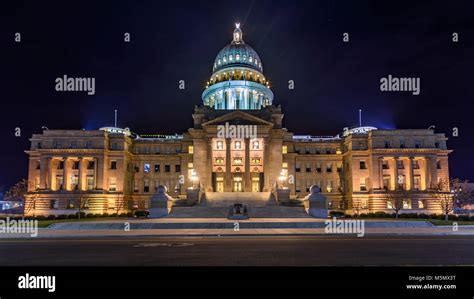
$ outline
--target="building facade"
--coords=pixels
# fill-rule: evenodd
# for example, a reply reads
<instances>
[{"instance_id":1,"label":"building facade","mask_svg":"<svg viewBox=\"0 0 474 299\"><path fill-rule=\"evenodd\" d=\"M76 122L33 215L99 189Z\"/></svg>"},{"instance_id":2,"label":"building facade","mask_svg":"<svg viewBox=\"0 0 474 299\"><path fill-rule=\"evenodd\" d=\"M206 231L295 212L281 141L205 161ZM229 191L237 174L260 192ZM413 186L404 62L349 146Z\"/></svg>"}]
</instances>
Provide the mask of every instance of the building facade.
<instances>
[{"instance_id":1,"label":"building facade","mask_svg":"<svg viewBox=\"0 0 474 299\"><path fill-rule=\"evenodd\" d=\"M108 127L97 130L45 130L40 134L34 134L31 139L31 148L26 152L29 156L29 188L25 209L29 215L74 214L80 204L86 213L116 213L134 209L146 209L159 185L167 185L169 194L175 198L185 198L187 188L200 188L204 192L271 192L279 188L289 189L292 198L297 199L307 195L311 185L317 185L328 199L328 208L349 213L362 212L391 211L386 201L385 190L399 188L410 191L413 196L404 205L403 212L432 213L440 212L439 207L428 191L441 180L449 178L447 139L444 134L428 129L382 130L372 127L346 129L336 136L295 135L284 127L281 107L273 105L273 95L268 81L264 76L262 63L258 55L243 39L239 25L234 30L232 42L221 50L214 61L213 72L202 95L203 105L196 107L193 114L194 126L181 135L138 135L127 129Z\"/></svg>"}]
</instances>

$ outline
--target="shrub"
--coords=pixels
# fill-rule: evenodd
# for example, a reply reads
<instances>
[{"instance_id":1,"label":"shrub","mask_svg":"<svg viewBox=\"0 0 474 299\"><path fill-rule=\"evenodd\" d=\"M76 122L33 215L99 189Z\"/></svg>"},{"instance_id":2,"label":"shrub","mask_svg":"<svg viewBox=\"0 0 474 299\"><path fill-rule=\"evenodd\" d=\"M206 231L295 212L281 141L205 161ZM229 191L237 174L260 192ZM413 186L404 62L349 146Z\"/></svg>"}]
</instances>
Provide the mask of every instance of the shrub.
<instances>
[{"instance_id":1,"label":"shrub","mask_svg":"<svg viewBox=\"0 0 474 299\"><path fill-rule=\"evenodd\" d=\"M80 218L86 218L86 213L84 212L80 212ZM77 212L74 214L77 219L78 217L79 212Z\"/></svg>"},{"instance_id":2,"label":"shrub","mask_svg":"<svg viewBox=\"0 0 474 299\"><path fill-rule=\"evenodd\" d=\"M463 221L470 221L471 219L472 218L468 215L459 215L458 218L458 220Z\"/></svg>"},{"instance_id":3,"label":"shrub","mask_svg":"<svg viewBox=\"0 0 474 299\"><path fill-rule=\"evenodd\" d=\"M133 217L134 213L133 215L133 212L127 212L126 215L128 217Z\"/></svg>"},{"instance_id":4,"label":"shrub","mask_svg":"<svg viewBox=\"0 0 474 299\"><path fill-rule=\"evenodd\" d=\"M76 219L77 218L77 214L69 214L68 216L67 214L67 219Z\"/></svg>"},{"instance_id":5,"label":"shrub","mask_svg":"<svg viewBox=\"0 0 474 299\"><path fill-rule=\"evenodd\" d=\"M428 219L429 217L429 215L422 213L421 213L417 215L417 218L422 219Z\"/></svg>"},{"instance_id":6,"label":"shrub","mask_svg":"<svg viewBox=\"0 0 474 299\"><path fill-rule=\"evenodd\" d=\"M53 215L48 215L47 218L49 220L55 220L56 219L56 215L55 215L51 214Z\"/></svg>"},{"instance_id":7,"label":"shrub","mask_svg":"<svg viewBox=\"0 0 474 299\"><path fill-rule=\"evenodd\" d=\"M87 213L86 216L88 218L94 218L94 214L92 213Z\"/></svg>"},{"instance_id":8,"label":"shrub","mask_svg":"<svg viewBox=\"0 0 474 299\"><path fill-rule=\"evenodd\" d=\"M363 218L367 218L368 215L364 213L362 213L358 215L360 216L358 217Z\"/></svg>"},{"instance_id":9,"label":"shrub","mask_svg":"<svg viewBox=\"0 0 474 299\"><path fill-rule=\"evenodd\" d=\"M68 219L68 215L64 214L60 214L62 215L57 215L56 219Z\"/></svg>"},{"instance_id":10,"label":"shrub","mask_svg":"<svg viewBox=\"0 0 474 299\"><path fill-rule=\"evenodd\" d=\"M458 216L454 215L448 215L448 220L458 220Z\"/></svg>"},{"instance_id":11,"label":"shrub","mask_svg":"<svg viewBox=\"0 0 474 299\"><path fill-rule=\"evenodd\" d=\"M379 212L375 212L374 215L375 218L387 218L388 216L388 214L382 211L377 211Z\"/></svg>"},{"instance_id":12,"label":"shrub","mask_svg":"<svg viewBox=\"0 0 474 299\"><path fill-rule=\"evenodd\" d=\"M368 213L367 216L369 218L375 218L375 216L376 218L375 213Z\"/></svg>"},{"instance_id":13,"label":"shrub","mask_svg":"<svg viewBox=\"0 0 474 299\"><path fill-rule=\"evenodd\" d=\"M94 213L94 218L100 218L102 215L98 213L96 213L95 215Z\"/></svg>"},{"instance_id":14,"label":"shrub","mask_svg":"<svg viewBox=\"0 0 474 299\"><path fill-rule=\"evenodd\" d=\"M121 213L120 212L119 217L127 217L127 213Z\"/></svg>"},{"instance_id":15,"label":"shrub","mask_svg":"<svg viewBox=\"0 0 474 299\"><path fill-rule=\"evenodd\" d=\"M109 214L108 213L104 213L103 212L102 217L109 217Z\"/></svg>"},{"instance_id":16,"label":"shrub","mask_svg":"<svg viewBox=\"0 0 474 299\"><path fill-rule=\"evenodd\" d=\"M117 213L113 213L109 216L112 217L117 217L118 214Z\"/></svg>"},{"instance_id":17,"label":"shrub","mask_svg":"<svg viewBox=\"0 0 474 299\"><path fill-rule=\"evenodd\" d=\"M38 215L40 216L36 216L35 219L38 220L46 220L47 219L46 216L42 215Z\"/></svg>"},{"instance_id":18,"label":"shrub","mask_svg":"<svg viewBox=\"0 0 474 299\"><path fill-rule=\"evenodd\" d=\"M343 217L345 215L344 212L338 211L330 211L329 215L332 217Z\"/></svg>"},{"instance_id":19,"label":"shrub","mask_svg":"<svg viewBox=\"0 0 474 299\"><path fill-rule=\"evenodd\" d=\"M430 214L429 217L429 219L438 219L437 215L438 216L439 215L435 214Z\"/></svg>"},{"instance_id":20,"label":"shrub","mask_svg":"<svg viewBox=\"0 0 474 299\"><path fill-rule=\"evenodd\" d=\"M445 219L445 215L441 214L437 215L436 214L436 219L443 220Z\"/></svg>"}]
</instances>

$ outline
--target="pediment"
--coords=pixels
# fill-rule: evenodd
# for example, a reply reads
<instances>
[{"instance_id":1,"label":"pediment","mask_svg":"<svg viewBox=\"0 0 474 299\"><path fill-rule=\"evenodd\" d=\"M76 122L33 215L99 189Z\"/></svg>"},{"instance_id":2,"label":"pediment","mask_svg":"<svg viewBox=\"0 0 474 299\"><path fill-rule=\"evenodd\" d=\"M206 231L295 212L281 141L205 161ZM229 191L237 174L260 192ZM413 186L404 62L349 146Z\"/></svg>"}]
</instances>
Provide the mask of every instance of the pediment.
<instances>
[{"instance_id":1,"label":"pediment","mask_svg":"<svg viewBox=\"0 0 474 299\"><path fill-rule=\"evenodd\" d=\"M209 126L224 125L227 123L230 125L256 125L273 126L273 123L269 122L265 120L250 114L244 112L240 110L237 110L208 121L202 124L202 126Z\"/></svg>"}]
</instances>

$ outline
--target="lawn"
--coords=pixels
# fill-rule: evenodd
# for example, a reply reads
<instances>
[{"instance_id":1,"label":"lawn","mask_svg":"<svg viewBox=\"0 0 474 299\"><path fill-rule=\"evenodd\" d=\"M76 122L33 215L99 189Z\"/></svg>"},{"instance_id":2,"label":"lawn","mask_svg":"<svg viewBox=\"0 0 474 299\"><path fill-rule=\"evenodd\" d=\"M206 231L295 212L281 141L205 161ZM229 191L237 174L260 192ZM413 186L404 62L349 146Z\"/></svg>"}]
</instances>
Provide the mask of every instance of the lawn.
<instances>
[{"instance_id":1,"label":"lawn","mask_svg":"<svg viewBox=\"0 0 474 299\"><path fill-rule=\"evenodd\" d=\"M101 218L91 218L71 219L66 219L46 220L39 220L38 223L38 227L41 228L45 228L51 225L52 224L65 222L92 221L98 221L113 220L128 219L130 218L118 217L103 217Z\"/></svg>"}]
</instances>

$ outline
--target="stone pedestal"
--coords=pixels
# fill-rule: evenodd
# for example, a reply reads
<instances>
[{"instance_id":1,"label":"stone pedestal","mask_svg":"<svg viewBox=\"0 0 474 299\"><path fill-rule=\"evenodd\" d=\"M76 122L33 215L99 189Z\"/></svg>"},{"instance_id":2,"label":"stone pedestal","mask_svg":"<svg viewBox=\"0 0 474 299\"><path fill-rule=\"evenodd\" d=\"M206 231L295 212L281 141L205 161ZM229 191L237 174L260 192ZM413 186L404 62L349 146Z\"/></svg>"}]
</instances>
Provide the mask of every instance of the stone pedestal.
<instances>
[{"instance_id":1,"label":"stone pedestal","mask_svg":"<svg viewBox=\"0 0 474 299\"><path fill-rule=\"evenodd\" d=\"M277 201L280 203L289 203L290 201L290 189L277 189L275 194L276 194Z\"/></svg>"},{"instance_id":2,"label":"stone pedestal","mask_svg":"<svg viewBox=\"0 0 474 299\"><path fill-rule=\"evenodd\" d=\"M151 199L149 213L149 217L152 218L159 218L167 216L171 213L172 205L172 197L167 194L167 190L166 186L164 186L160 185L157 189L156 193Z\"/></svg>"},{"instance_id":3,"label":"stone pedestal","mask_svg":"<svg viewBox=\"0 0 474 299\"><path fill-rule=\"evenodd\" d=\"M201 192L199 188L195 189L187 189L186 192L186 204L192 206L190 205L195 205L195 204L200 202L200 200Z\"/></svg>"},{"instance_id":4,"label":"stone pedestal","mask_svg":"<svg viewBox=\"0 0 474 299\"><path fill-rule=\"evenodd\" d=\"M311 216L317 218L322 218L326 219L328 215L327 205L325 196L320 193L320 189L317 185L312 185L310 189L310 194L304 198L304 204L306 212Z\"/></svg>"}]
</instances>

